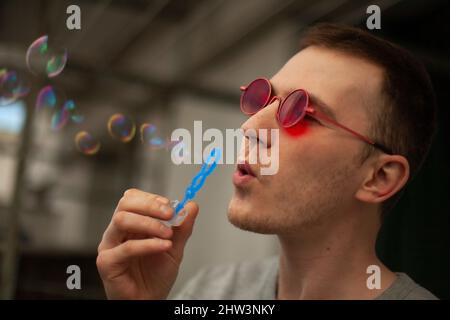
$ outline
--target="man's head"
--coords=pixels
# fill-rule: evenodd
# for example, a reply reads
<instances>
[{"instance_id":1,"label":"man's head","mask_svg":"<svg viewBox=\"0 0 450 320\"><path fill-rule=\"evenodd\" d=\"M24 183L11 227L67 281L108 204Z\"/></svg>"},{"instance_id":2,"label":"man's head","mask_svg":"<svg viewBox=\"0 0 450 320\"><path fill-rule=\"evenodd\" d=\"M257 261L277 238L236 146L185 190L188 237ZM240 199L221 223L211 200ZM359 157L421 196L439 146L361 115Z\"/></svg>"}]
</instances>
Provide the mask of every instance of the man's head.
<instances>
[{"instance_id":1,"label":"man's head","mask_svg":"<svg viewBox=\"0 0 450 320\"><path fill-rule=\"evenodd\" d=\"M430 81L422 65L403 49L358 29L326 24L310 29L303 37L300 52L290 59L282 69L270 80L276 95L284 97L293 90L303 88L313 96L312 105L320 109L319 104L326 105L338 122L392 149L394 154L390 155L376 149L343 131L307 116L294 128L287 130L281 127L275 118L279 104L276 100L252 116L242 125L243 129L280 129L279 150L279 172L273 176L259 176L245 184L237 186L229 207L229 218L232 223L244 229L265 233L283 233L296 232L304 225L330 219L342 218L349 214L361 214L369 208L373 211L386 212L412 175L416 173L427 154L435 128L435 101Z\"/></svg>"}]
</instances>

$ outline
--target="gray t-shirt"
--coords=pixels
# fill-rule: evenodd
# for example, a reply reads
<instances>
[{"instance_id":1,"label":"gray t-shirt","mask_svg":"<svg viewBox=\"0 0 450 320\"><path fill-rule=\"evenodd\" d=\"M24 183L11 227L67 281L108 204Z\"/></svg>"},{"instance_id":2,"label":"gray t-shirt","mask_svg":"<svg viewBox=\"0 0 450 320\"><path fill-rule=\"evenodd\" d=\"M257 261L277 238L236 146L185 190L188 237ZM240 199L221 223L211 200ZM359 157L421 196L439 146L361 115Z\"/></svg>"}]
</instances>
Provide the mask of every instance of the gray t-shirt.
<instances>
[{"instance_id":1,"label":"gray t-shirt","mask_svg":"<svg viewBox=\"0 0 450 320\"><path fill-rule=\"evenodd\" d=\"M221 266L204 269L191 279L187 284L173 299L196 300L275 300L278 270L278 257L272 257L259 261L243 262L226 266ZM413 281L409 276L404 273L397 273L397 279L379 296L375 299L382 300L433 300L437 299L433 294Z\"/></svg>"}]
</instances>

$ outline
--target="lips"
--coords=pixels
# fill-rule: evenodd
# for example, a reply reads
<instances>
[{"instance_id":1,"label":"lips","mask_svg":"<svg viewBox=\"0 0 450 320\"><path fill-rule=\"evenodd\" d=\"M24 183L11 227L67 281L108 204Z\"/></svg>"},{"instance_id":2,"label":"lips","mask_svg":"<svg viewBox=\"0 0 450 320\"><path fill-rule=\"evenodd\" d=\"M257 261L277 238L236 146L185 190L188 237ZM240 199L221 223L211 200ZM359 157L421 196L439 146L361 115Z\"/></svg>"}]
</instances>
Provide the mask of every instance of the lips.
<instances>
[{"instance_id":1,"label":"lips","mask_svg":"<svg viewBox=\"0 0 450 320\"><path fill-rule=\"evenodd\" d=\"M247 162L241 164L240 165L239 163L233 175L233 182L235 186L240 187L244 186L252 181L257 177L255 173L251 167Z\"/></svg>"},{"instance_id":2,"label":"lips","mask_svg":"<svg viewBox=\"0 0 450 320\"><path fill-rule=\"evenodd\" d=\"M239 164L238 163L237 170L243 175L249 175L255 177L256 177L256 175L247 161L245 163Z\"/></svg>"}]
</instances>

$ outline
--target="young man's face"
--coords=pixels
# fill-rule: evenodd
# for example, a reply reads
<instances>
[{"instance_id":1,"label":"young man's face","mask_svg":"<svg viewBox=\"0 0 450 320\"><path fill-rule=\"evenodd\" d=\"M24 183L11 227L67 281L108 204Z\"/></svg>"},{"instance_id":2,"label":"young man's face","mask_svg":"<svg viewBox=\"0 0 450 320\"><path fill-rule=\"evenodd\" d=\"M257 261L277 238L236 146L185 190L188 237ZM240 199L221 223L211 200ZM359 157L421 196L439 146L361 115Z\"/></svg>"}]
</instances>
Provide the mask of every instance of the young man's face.
<instances>
[{"instance_id":1,"label":"young man's face","mask_svg":"<svg viewBox=\"0 0 450 320\"><path fill-rule=\"evenodd\" d=\"M242 129L279 129L279 169L277 174L261 176L260 174L244 183L236 185L234 194L229 205L228 217L233 224L243 229L263 233L280 234L297 232L306 224L317 223L323 219L336 219L354 208L357 200L353 197L360 186L368 168L361 163L361 153L365 143L342 130L337 130L324 122L320 123L307 116L294 130L287 131L277 123L276 114L279 103L274 102L252 116L242 125ZM369 136L370 123L374 118L381 95L382 73L380 68L363 60L334 50L317 47L308 47L297 54L270 80L275 94L284 98L290 91L301 88L318 98L330 108L338 122L362 134ZM259 165L252 165L253 171L259 173Z\"/></svg>"}]
</instances>

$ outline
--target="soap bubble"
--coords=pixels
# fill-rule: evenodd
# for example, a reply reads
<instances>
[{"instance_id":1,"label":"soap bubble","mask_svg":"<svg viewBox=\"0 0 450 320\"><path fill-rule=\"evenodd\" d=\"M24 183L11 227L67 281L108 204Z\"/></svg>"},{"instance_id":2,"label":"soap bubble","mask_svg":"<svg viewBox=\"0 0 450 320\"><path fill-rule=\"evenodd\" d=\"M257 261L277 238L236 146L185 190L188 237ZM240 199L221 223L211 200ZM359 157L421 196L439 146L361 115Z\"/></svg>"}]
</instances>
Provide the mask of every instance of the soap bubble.
<instances>
[{"instance_id":1,"label":"soap bubble","mask_svg":"<svg viewBox=\"0 0 450 320\"><path fill-rule=\"evenodd\" d=\"M78 124L83 122L84 121L84 117L80 114L79 114L77 108L76 110L75 102L72 100L68 100L64 103L63 108L64 109L66 109L69 113L70 119L74 122Z\"/></svg>"},{"instance_id":2,"label":"soap bubble","mask_svg":"<svg viewBox=\"0 0 450 320\"><path fill-rule=\"evenodd\" d=\"M28 83L24 77L16 71L3 68L4 69L0 69L0 106L8 105L25 96L29 93L30 89Z\"/></svg>"},{"instance_id":3,"label":"soap bubble","mask_svg":"<svg viewBox=\"0 0 450 320\"><path fill-rule=\"evenodd\" d=\"M49 85L42 88L39 92L36 101L36 110L39 111L46 109L51 110L52 114L51 124L51 128L56 131L60 130L71 120L76 123L80 123L83 121L83 117L79 115L73 100L67 100L63 91L50 85Z\"/></svg>"},{"instance_id":4,"label":"soap bubble","mask_svg":"<svg viewBox=\"0 0 450 320\"><path fill-rule=\"evenodd\" d=\"M93 155L97 153L99 151L100 147L100 142L94 138L91 134L86 131L81 131L76 134L75 139L75 144L78 150L82 153L86 155Z\"/></svg>"},{"instance_id":5,"label":"soap bubble","mask_svg":"<svg viewBox=\"0 0 450 320\"><path fill-rule=\"evenodd\" d=\"M135 124L131 118L119 113L115 113L117 114L112 115L109 120L107 125L109 134L114 138L126 143L132 140L135 135L136 129Z\"/></svg>"},{"instance_id":6,"label":"soap bubble","mask_svg":"<svg viewBox=\"0 0 450 320\"><path fill-rule=\"evenodd\" d=\"M151 149L160 149L165 148L166 144L164 140L160 137L156 136L157 127L155 125L147 123L145 123L140 126L140 131L141 141L143 145Z\"/></svg>"},{"instance_id":7,"label":"soap bubble","mask_svg":"<svg viewBox=\"0 0 450 320\"><path fill-rule=\"evenodd\" d=\"M50 110L52 113L51 126L53 130L59 130L64 127L67 123L69 119L69 114L68 110L64 108L65 100L65 94L60 90L50 85L49 85L42 88L39 92L37 96L36 103L36 110L39 111L46 109Z\"/></svg>"},{"instance_id":8,"label":"soap bubble","mask_svg":"<svg viewBox=\"0 0 450 320\"><path fill-rule=\"evenodd\" d=\"M28 49L26 55L26 64L31 73L41 76L43 75L50 78L55 77L63 71L67 61L67 50L56 46L50 41L48 36L44 35L33 42Z\"/></svg>"},{"instance_id":9,"label":"soap bubble","mask_svg":"<svg viewBox=\"0 0 450 320\"><path fill-rule=\"evenodd\" d=\"M69 111L65 108L61 108L61 109L55 111L52 117L51 122L51 126L52 130L58 131L62 129L67 123L70 117Z\"/></svg>"},{"instance_id":10,"label":"soap bubble","mask_svg":"<svg viewBox=\"0 0 450 320\"><path fill-rule=\"evenodd\" d=\"M45 109L55 110L56 109L62 109L66 100L65 97L65 93L61 90L51 85L47 85L40 90L37 96L36 101L36 110L39 111Z\"/></svg>"}]
</instances>

